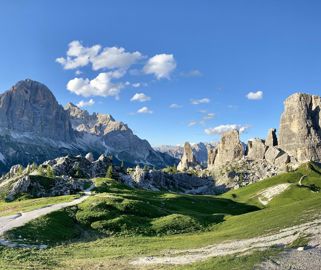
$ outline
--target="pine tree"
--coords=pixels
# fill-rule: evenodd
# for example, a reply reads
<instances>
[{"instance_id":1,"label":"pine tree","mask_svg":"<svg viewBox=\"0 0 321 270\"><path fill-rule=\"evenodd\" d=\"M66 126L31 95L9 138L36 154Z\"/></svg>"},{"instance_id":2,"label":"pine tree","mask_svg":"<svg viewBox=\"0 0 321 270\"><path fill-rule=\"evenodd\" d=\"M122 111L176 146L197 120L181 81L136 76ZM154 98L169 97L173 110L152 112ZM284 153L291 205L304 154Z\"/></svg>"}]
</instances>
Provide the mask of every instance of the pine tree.
<instances>
[{"instance_id":1,"label":"pine tree","mask_svg":"<svg viewBox=\"0 0 321 270\"><path fill-rule=\"evenodd\" d=\"M111 165L109 165L106 173L106 178L113 178L113 166Z\"/></svg>"},{"instance_id":2,"label":"pine tree","mask_svg":"<svg viewBox=\"0 0 321 270\"><path fill-rule=\"evenodd\" d=\"M49 164L46 171L46 176L50 178L53 178L54 176L54 172L51 166Z\"/></svg>"}]
</instances>

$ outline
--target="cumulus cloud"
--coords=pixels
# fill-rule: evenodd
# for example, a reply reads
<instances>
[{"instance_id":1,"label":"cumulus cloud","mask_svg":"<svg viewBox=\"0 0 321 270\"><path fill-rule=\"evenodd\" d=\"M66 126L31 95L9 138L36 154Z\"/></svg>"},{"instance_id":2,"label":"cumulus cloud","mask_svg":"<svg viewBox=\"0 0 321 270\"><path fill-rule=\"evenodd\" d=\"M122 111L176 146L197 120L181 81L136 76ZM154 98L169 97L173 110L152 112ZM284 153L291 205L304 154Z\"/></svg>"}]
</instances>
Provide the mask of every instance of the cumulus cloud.
<instances>
[{"instance_id":1,"label":"cumulus cloud","mask_svg":"<svg viewBox=\"0 0 321 270\"><path fill-rule=\"evenodd\" d=\"M66 54L66 58L62 57L56 58L56 62L62 65L64 69L74 69L88 65L93 58L97 55L101 48L101 46L99 45L95 45L91 47L84 47L79 41L75 40L75 41L70 42L68 46L68 50Z\"/></svg>"},{"instance_id":2,"label":"cumulus cloud","mask_svg":"<svg viewBox=\"0 0 321 270\"><path fill-rule=\"evenodd\" d=\"M84 107L91 106L95 104L95 101L92 99L91 99L87 101L81 100L78 104L77 102L77 107L81 107L79 108Z\"/></svg>"},{"instance_id":3,"label":"cumulus cloud","mask_svg":"<svg viewBox=\"0 0 321 270\"><path fill-rule=\"evenodd\" d=\"M182 105L181 105L174 103L172 104L170 104L169 108L173 109L177 109L182 108Z\"/></svg>"},{"instance_id":4,"label":"cumulus cloud","mask_svg":"<svg viewBox=\"0 0 321 270\"><path fill-rule=\"evenodd\" d=\"M258 91L256 92L249 92L246 96L248 99L253 100L259 100L263 98L263 93L262 91Z\"/></svg>"},{"instance_id":5,"label":"cumulus cloud","mask_svg":"<svg viewBox=\"0 0 321 270\"><path fill-rule=\"evenodd\" d=\"M107 48L109 47L105 48L104 48L102 52L91 59L93 70L98 70L103 68L114 69L126 69L130 67L130 66L134 64L143 57L141 53L137 51L130 53L131 52L126 52L124 48L113 47Z\"/></svg>"},{"instance_id":6,"label":"cumulus cloud","mask_svg":"<svg viewBox=\"0 0 321 270\"><path fill-rule=\"evenodd\" d=\"M176 62L173 55L171 54L159 54L150 58L147 62L143 68L144 73L147 74L151 74L155 75L157 79L160 79L165 78L169 79L172 72L176 67Z\"/></svg>"},{"instance_id":7,"label":"cumulus cloud","mask_svg":"<svg viewBox=\"0 0 321 270\"><path fill-rule=\"evenodd\" d=\"M118 79L124 76L124 73L120 71L109 71L111 72L99 73L97 77L91 80L87 78L75 78L71 80L67 83L67 89L72 92L78 95L86 97L93 96L100 96L104 97L109 96L114 96L118 97L120 90L125 86L121 83L116 83L112 82L112 79Z\"/></svg>"},{"instance_id":8,"label":"cumulus cloud","mask_svg":"<svg viewBox=\"0 0 321 270\"><path fill-rule=\"evenodd\" d=\"M134 101L136 101L143 102L151 100L151 98L143 93L137 93L129 100Z\"/></svg>"},{"instance_id":9,"label":"cumulus cloud","mask_svg":"<svg viewBox=\"0 0 321 270\"><path fill-rule=\"evenodd\" d=\"M209 103L210 101L210 99L208 98L204 98L200 99L191 99L191 104L196 105Z\"/></svg>"},{"instance_id":10,"label":"cumulus cloud","mask_svg":"<svg viewBox=\"0 0 321 270\"><path fill-rule=\"evenodd\" d=\"M196 125L197 123L197 121L192 121L188 123L188 127L191 127Z\"/></svg>"},{"instance_id":11,"label":"cumulus cloud","mask_svg":"<svg viewBox=\"0 0 321 270\"><path fill-rule=\"evenodd\" d=\"M120 47L106 47L102 49L102 45L95 45L91 47L86 47L82 45L80 41L76 40L70 42L68 46L68 50L65 57L60 57L55 60L62 65L64 69L74 69L86 66L86 65L91 64L93 70L98 70L103 68L112 69L127 69L138 61L144 57L139 51L131 52L127 52L124 48Z\"/></svg>"},{"instance_id":12,"label":"cumulus cloud","mask_svg":"<svg viewBox=\"0 0 321 270\"><path fill-rule=\"evenodd\" d=\"M235 129L239 130L240 133L242 133L250 127L247 125L246 125L228 124L226 125L220 125L212 128L208 128L204 130L206 134L211 135L221 135L226 132L231 130Z\"/></svg>"},{"instance_id":13,"label":"cumulus cloud","mask_svg":"<svg viewBox=\"0 0 321 270\"><path fill-rule=\"evenodd\" d=\"M143 107L139 109L138 109L137 113L142 114L151 114L154 112L152 111L147 107L145 106Z\"/></svg>"}]
</instances>

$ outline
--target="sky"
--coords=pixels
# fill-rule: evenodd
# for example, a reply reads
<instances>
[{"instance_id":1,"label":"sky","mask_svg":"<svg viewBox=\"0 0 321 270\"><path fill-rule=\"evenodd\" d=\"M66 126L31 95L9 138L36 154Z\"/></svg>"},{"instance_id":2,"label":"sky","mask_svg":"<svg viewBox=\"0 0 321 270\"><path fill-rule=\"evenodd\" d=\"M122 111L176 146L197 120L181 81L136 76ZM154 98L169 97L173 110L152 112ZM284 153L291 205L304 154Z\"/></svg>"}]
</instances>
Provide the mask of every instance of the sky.
<instances>
[{"instance_id":1,"label":"sky","mask_svg":"<svg viewBox=\"0 0 321 270\"><path fill-rule=\"evenodd\" d=\"M154 146L165 144L177 145L188 141L193 143L217 141L225 130L236 128L240 130L243 142L254 137L265 138L269 128L278 128L285 98L296 92L302 92L321 95L321 1L275 0L264 1L250 0L153 0L78 1L20 0L0 0L0 92L6 91L19 80L28 78L39 81L48 86L62 105L72 102L91 112L109 113L117 120L125 122L139 137L146 139Z\"/></svg>"}]
</instances>

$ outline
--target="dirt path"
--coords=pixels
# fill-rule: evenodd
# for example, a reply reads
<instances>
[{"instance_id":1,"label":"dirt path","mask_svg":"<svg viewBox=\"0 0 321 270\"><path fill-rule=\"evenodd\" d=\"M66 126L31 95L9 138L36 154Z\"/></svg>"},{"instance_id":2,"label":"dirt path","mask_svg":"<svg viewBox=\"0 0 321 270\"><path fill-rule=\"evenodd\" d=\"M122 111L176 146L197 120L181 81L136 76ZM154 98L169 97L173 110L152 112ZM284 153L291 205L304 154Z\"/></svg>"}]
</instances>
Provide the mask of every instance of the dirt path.
<instances>
[{"instance_id":1,"label":"dirt path","mask_svg":"<svg viewBox=\"0 0 321 270\"><path fill-rule=\"evenodd\" d=\"M70 202L67 202L50 205L40 208L27 212L9 216L5 216L0 218L0 237L6 232L10 230L15 228L20 227L33 220L37 218L48 214L52 212L57 211L61 209L79 204L85 200L91 195L91 190L95 187L93 185L85 190L83 196ZM0 244L3 245L10 246L17 245L5 240L0 238ZM25 246L27 245L22 245Z\"/></svg>"},{"instance_id":2,"label":"dirt path","mask_svg":"<svg viewBox=\"0 0 321 270\"><path fill-rule=\"evenodd\" d=\"M321 219L317 219L313 221L281 230L279 232L272 235L267 235L248 239L229 241L201 248L193 249L170 251L161 256L140 257L131 262L132 265L142 266L143 265L155 265L164 264L181 265L188 264L208 259L212 257L223 256L244 253L254 250L263 250L276 245L283 246L291 243L302 233L311 235L314 242L314 247L318 247L321 242Z\"/></svg>"}]
</instances>

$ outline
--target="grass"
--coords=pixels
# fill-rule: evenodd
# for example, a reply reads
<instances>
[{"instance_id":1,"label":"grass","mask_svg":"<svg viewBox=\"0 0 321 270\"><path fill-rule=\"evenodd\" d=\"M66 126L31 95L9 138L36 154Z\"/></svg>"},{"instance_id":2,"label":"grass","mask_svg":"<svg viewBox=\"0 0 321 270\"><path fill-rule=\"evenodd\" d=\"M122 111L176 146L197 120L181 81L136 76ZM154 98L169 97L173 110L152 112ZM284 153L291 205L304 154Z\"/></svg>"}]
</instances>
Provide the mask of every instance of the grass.
<instances>
[{"instance_id":1,"label":"grass","mask_svg":"<svg viewBox=\"0 0 321 270\"><path fill-rule=\"evenodd\" d=\"M300 167L297 171L280 175L237 190L233 190L221 196L201 196L151 192L140 190L131 190L110 179L96 179L96 196L90 198L80 205L75 215L78 225L104 235L113 232L113 236L96 238L80 235L79 241L65 242L45 250L16 249L0 248L0 268L11 269L15 267L22 269L100 269L132 269L128 263L131 259L139 256L158 255L166 250L195 248L227 240L248 238L274 232L280 229L302 223L314 219L316 215L320 215L321 196L319 192L314 192L308 187L313 184L321 188L321 179L320 168L315 164L311 163ZM157 269L249 269L270 254L265 252L256 252L243 257L230 256L219 258L214 258L207 261L179 267L162 266ZM290 187L281 194L276 197L266 206L261 205L257 198L257 194L267 188L281 183L291 183ZM41 221L38 226L43 226L44 237L48 234L49 229ZM298 182L302 175L308 175L303 181L304 187L298 186ZM299 242L300 246L305 238L300 236ZM119 228L126 234L116 232ZM148 269L156 269L154 265ZM221 220L214 220L219 216ZM192 227L191 231L185 229ZM143 232L148 228L148 233Z\"/></svg>"},{"instance_id":2,"label":"grass","mask_svg":"<svg viewBox=\"0 0 321 270\"><path fill-rule=\"evenodd\" d=\"M76 198L80 196L78 195L63 195L65 196L47 197L38 198L22 200L18 200L10 202L0 201L0 216L4 216L16 214L22 212L30 211L44 206L54 204L71 201Z\"/></svg>"}]
</instances>

